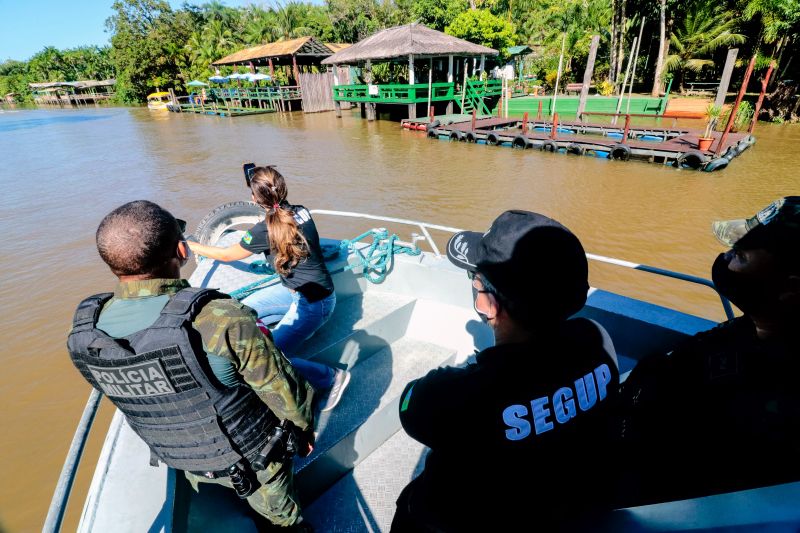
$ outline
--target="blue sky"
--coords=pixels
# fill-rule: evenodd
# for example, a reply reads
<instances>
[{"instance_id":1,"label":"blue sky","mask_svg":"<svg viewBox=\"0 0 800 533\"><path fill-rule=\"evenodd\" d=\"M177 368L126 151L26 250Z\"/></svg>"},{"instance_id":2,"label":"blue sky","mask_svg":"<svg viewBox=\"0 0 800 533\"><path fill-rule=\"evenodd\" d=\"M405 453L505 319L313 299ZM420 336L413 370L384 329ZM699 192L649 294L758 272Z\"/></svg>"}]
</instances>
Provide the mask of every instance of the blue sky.
<instances>
[{"instance_id":1,"label":"blue sky","mask_svg":"<svg viewBox=\"0 0 800 533\"><path fill-rule=\"evenodd\" d=\"M73 1L53 0L0 0L0 62L10 59L26 60L46 46L53 46L60 49L69 48L85 45L107 45L110 37L105 31L105 21L111 14L111 6L114 0L77 0ZM224 5L239 6L251 4L260 4L265 2L247 0L223 0ZM183 4L182 0L170 0L170 4L176 8ZM202 4L206 0L198 0L193 3Z\"/></svg>"}]
</instances>

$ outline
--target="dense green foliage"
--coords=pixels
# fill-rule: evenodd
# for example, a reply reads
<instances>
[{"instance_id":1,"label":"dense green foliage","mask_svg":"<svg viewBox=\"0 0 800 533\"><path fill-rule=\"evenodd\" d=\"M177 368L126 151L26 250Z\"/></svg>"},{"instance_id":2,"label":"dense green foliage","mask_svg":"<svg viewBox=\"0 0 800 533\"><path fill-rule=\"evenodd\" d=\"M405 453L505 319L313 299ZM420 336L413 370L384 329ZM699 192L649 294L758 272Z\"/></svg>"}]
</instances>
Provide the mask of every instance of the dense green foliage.
<instances>
[{"instance_id":1,"label":"dense green foliage","mask_svg":"<svg viewBox=\"0 0 800 533\"><path fill-rule=\"evenodd\" d=\"M477 43L500 51L501 55L505 55L508 47L515 44L515 35L513 25L485 9L467 10L457 16L445 30L447 34Z\"/></svg>"},{"instance_id":2,"label":"dense green foliage","mask_svg":"<svg viewBox=\"0 0 800 533\"><path fill-rule=\"evenodd\" d=\"M563 82L580 80L593 34L601 36L595 69L595 83L619 90L634 37L638 35L640 22L646 20L636 68L637 90L649 91L659 63L663 64L658 80L672 76L677 80L718 80L727 46L739 46L740 67L754 52L758 54L756 78L775 60L777 79L798 79L800 63L792 58L800 49L800 1L794 0L326 0L322 5L297 1L233 8L216 1L174 9L164 0L116 0L107 25L111 45L105 48L87 47L61 51L48 47L26 61L9 60L0 65L0 95L17 92L19 100L29 98L28 83L36 81L118 78L117 95L121 102L140 102L152 89L182 88L193 78L204 79L213 74L212 62L243 47L310 34L325 42L355 42L383 28L416 21L458 37L499 49L503 53L511 45L528 44L535 52L525 60L524 73L535 76L544 84L555 78L563 41L565 52ZM376 79L400 77L402 70L388 64L375 72ZM276 73L285 82L285 73Z\"/></svg>"}]
</instances>

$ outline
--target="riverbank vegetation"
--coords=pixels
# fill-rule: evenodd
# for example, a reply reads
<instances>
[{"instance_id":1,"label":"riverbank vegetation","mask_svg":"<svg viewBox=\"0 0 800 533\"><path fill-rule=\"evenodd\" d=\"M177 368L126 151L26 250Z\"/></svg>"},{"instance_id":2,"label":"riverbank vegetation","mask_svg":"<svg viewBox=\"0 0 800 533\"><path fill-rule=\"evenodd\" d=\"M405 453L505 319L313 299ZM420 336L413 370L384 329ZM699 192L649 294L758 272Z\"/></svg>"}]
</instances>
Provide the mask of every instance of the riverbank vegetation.
<instances>
[{"instance_id":1,"label":"riverbank vegetation","mask_svg":"<svg viewBox=\"0 0 800 533\"><path fill-rule=\"evenodd\" d=\"M758 55L752 90L759 88L758 79L774 61L773 89L784 107L767 106L767 111L777 119L796 119L800 112L796 86L782 82L799 77L800 63L794 57L800 50L800 1L787 0L326 0L324 5L294 1L263 6L229 7L215 0L201 5L186 3L176 10L163 0L116 0L106 26L111 39L109 47L85 47L60 51L49 46L26 61L9 60L0 65L0 95L16 92L18 101L30 100L29 82L117 77L117 99L122 103L138 103L156 88L183 90L188 80L206 78L214 73L211 62L244 47L310 34L324 42L355 42L381 29L414 21L468 40L502 50L504 61L508 46L527 44L535 51L525 60L525 74L534 76L546 87L555 76L562 46L565 52L563 83L580 81L593 34L601 36L595 73L595 84L620 89L635 37L642 35L636 66L636 91L663 94L668 80L673 79L673 90L685 90L688 82L718 82L728 47L738 46L740 67L753 53Z\"/></svg>"}]
</instances>

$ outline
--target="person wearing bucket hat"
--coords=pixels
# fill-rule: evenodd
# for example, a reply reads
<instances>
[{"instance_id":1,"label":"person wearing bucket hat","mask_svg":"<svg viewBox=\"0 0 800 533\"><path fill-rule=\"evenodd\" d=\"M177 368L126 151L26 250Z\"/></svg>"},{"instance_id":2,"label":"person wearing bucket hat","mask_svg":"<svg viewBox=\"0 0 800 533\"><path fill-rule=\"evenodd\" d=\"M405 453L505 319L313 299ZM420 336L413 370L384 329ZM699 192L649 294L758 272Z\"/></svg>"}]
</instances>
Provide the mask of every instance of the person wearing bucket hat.
<instances>
[{"instance_id":1,"label":"person wearing bucket hat","mask_svg":"<svg viewBox=\"0 0 800 533\"><path fill-rule=\"evenodd\" d=\"M606 447L611 426L610 409L618 391L619 376L615 352L609 336L598 323L584 318L570 318L584 306L589 288L587 259L578 238L558 222L540 214L524 211L506 211L498 217L486 233L459 232L448 241L447 256L454 265L465 270L472 286L475 310L494 332L495 345L476 354L474 362L462 367L442 367L408 383L400 397L399 415L403 428L411 437L430 448L422 473L408 484L399 497L391 531L491 531L528 530L575 518L603 500L603 487L613 465Z\"/></svg>"},{"instance_id":2,"label":"person wearing bucket hat","mask_svg":"<svg viewBox=\"0 0 800 533\"><path fill-rule=\"evenodd\" d=\"M800 197L792 196L776 200L750 218L714 222L711 229L720 242L731 248L717 257L712 268L712 278L718 291L740 309L744 314L690 338L669 353L646 358L636 366L622 388L623 452L637 471L628 485L631 492L623 495L626 504L680 499L799 480L800 466L796 456L800 447L800 390L796 385L800 372Z\"/></svg>"}]
</instances>

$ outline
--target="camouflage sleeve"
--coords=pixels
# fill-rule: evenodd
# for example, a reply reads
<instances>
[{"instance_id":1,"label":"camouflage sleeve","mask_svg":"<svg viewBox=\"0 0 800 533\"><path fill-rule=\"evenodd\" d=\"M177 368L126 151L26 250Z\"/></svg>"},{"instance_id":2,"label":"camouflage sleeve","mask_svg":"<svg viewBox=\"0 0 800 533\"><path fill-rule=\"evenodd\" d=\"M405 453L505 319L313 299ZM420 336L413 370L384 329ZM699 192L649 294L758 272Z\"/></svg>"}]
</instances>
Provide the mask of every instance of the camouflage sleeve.
<instances>
[{"instance_id":1,"label":"camouflage sleeve","mask_svg":"<svg viewBox=\"0 0 800 533\"><path fill-rule=\"evenodd\" d=\"M213 300L207 304L196 318L193 325L200 332L206 351L230 360L247 383L280 419L288 419L303 430L313 425L313 415L312 411L313 389L296 371L288 360L258 328L254 311L235 300Z\"/></svg>"}]
</instances>

